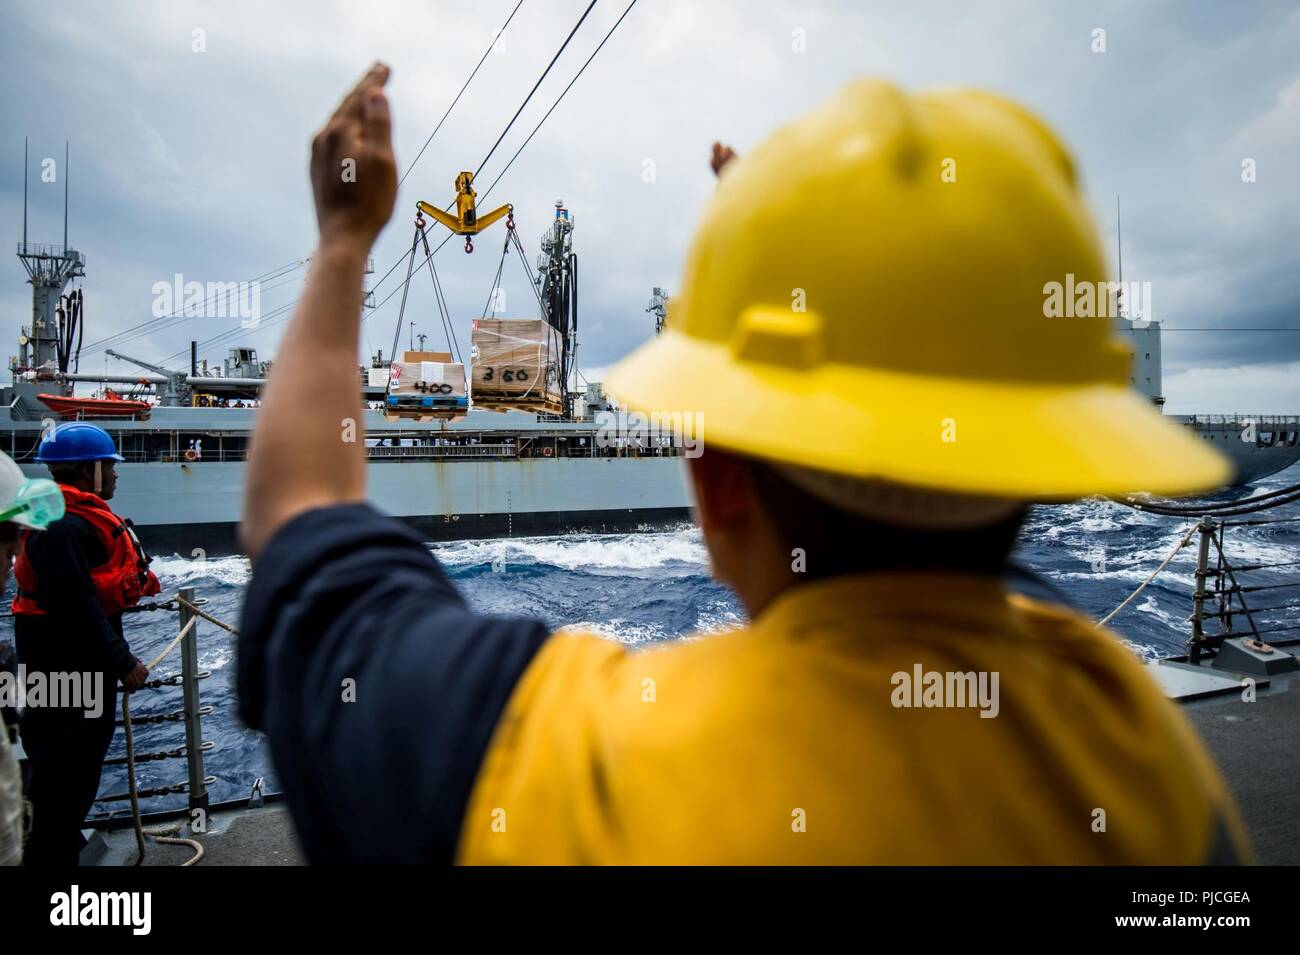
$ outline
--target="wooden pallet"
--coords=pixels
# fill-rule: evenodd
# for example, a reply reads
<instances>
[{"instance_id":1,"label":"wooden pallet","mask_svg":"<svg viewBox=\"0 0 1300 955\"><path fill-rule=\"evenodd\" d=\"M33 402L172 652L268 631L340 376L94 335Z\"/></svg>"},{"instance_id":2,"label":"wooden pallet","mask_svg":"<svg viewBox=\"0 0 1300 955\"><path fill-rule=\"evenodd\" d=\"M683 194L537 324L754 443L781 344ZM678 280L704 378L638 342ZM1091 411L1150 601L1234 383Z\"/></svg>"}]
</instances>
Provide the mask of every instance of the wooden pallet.
<instances>
[{"instance_id":1,"label":"wooden pallet","mask_svg":"<svg viewBox=\"0 0 1300 955\"><path fill-rule=\"evenodd\" d=\"M384 408L385 416L389 421L406 420L421 422L440 420L445 421L456 420L465 416L469 409L464 405L456 406L449 402L445 404L439 403L428 405L419 405L414 402L404 405L394 406L386 403Z\"/></svg>"},{"instance_id":2,"label":"wooden pallet","mask_svg":"<svg viewBox=\"0 0 1300 955\"><path fill-rule=\"evenodd\" d=\"M563 414L563 399L556 395L535 398L531 397L525 398L515 394L501 393L484 393L474 389L472 395L473 407L482 409L501 412L512 411L531 413Z\"/></svg>"},{"instance_id":3,"label":"wooden pallet","mask_svg":"<svg viewBox=\"0 0 1300 955\"><path fill-rule=\"evenodd\" d=\"M464 409L452 411L438 411L434 409L413 409L409 412L395 413L391 410L385 412L385 418L389 421L413 421L417 422L434 421L455 421L464 418L466 413Z\"/></svg>"}]
</instances>

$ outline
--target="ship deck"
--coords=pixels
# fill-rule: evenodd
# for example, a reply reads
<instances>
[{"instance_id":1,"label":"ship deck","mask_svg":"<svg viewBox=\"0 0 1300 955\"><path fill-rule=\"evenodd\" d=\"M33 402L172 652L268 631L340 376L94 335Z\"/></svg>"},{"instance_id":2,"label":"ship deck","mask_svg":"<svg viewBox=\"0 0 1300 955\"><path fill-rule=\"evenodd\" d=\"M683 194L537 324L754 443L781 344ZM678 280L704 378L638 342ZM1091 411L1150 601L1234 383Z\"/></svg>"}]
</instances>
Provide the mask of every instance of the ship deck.
<instances>
[{"instance_id":1,"label":"ship deck","mask_svg":"<svg viewBox=\"0 0 1300 955\"><path fill-rule=\"evenodd\" d=\"M1236 800L1255 849L1257 863L1273 865L1300 865L1300 740L1300 679L1293 677L1288 680L1274 678L1271 687L1261 691L1255 703L1243 704L1238 693L1198 701L1187 706L1187 713L1220 768Z\"/></svg>"}]
</instances>

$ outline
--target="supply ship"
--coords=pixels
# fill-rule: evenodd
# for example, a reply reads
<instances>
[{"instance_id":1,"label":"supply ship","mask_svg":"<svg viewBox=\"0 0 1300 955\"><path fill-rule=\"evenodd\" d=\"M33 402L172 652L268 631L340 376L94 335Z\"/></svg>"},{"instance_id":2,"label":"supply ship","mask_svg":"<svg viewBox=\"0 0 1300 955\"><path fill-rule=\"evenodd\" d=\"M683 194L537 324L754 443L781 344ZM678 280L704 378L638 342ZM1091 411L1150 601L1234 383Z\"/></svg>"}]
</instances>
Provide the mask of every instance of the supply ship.
<instances>
[{"instance_id":1,"label":"supply ship","mask_svg":"<svg viewBox=\"0 0 1300 955\"><path fill-rule=\"evenodd\" d=\"M577 260L572 241L574 222L559 200L552 221L542 238L538 274L530 277L547 332L541 359L530 366L547 379L541 388L487 398L455 396L445 403L429 397L408 413L407 388L397 389L400 369L451 361L448 353L407 352L397 362L380 354L356 372L365 412L355 431L367 448L369 497L375 505L421 532L428 540L628 531L672 524L690 518L680 458L684 450L679 436L651 433L617 410L597 381L578 389L573 357L577 342ZM85 275L86 257L66 243L58 246L20 242L17 248L33 289L32 321L21 328L17 355L10 358L11 382L0 390L6 408L0 444L31 476L47 476L33 456L44 431L63 420L94 421L112 435L124 460L113 508L131 517L144 544L154 553L213 556L236 553L246 457L268 366L248 347L233 347L218 369L200 361L192 342L190 368L178 371L108 350L107 354L139 366L139 374L93 374L76 370L84 331L81 288L70 288ZM78 396L77 386L94 386L100 396Z\"/></svg>"},{"instance_id":2,"label":"supply ship","mask_svg":"<svg viewBox=\"0 0 1300 955\"><path fill-rule=\"evenodd\" d=\"M679 458L685 451L681 435L646 433L618 409L597 382L577 389L577 257L573 249L573 221L562 201L557 201L553 220L541 239L537 275L529 275L547 335L546 356L531 367L547 377L542 389L483 394L485 371L474 371L471 394L449 394L446 403L412 391L410 369L432 358L441 371L452 367L449 353L409 352L396 362L376 354L369 368L358 366L358 387L368 407L357 431L364 431L370 498L377 506L418 530L430 541L579 532L622 532L688 520L689 502ZM113 508L132 517L143 543L156 554L236 554L246 456L268 367L250 347L233 347L219 369L209 367L191 343L190 368L178 371L109 350L107 354L141 367L136 375L95 374L78 371L84 327L80 281L85 275L86 257L66 243L66 195L63 245L30 244L25 237L17 248L33 289L32 321L21 328L17 355L10 358L11 383L0 390L6 410L0 444L32 477L45 474L33 457L43 431L61 420L94 420L111 434L125 459ZM1300 459L1300 416L1223 414L1180 416L1176 419L1231 458L1236 468L1235 484L1246 484L1278 472ZM1120 318L1115 323L1132 347L1133 386L1162 407L1160 323ZM428 249L421 214L446 214L420 202L407 277L408 286L418 246ZM658 333L665 324L668 297L656 288L649 307ZM503 263L513 244L527 266L510 211ZM98 386L99 396L77 396L78 385ZM457 187L473 192L464 172ZM112 389L125 386L134 392L124 398Z\"/></svg>"}]
</instances>

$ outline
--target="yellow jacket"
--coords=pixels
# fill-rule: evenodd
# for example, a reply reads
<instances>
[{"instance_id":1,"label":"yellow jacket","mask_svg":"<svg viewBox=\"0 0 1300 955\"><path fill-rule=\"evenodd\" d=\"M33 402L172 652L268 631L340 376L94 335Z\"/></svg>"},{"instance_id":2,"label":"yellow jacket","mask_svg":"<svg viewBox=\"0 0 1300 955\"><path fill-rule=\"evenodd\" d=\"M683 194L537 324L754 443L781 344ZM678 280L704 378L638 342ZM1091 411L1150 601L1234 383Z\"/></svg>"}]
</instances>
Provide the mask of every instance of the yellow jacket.
<instances>
[{"instance_id":1,"label":"yellow jacket","mask_svg":"<svg viewBox=\"0 0 1300 955\"><path fill-rule=\"evenodd\" d=\"M476 780L457 846L460 863L737 864L1189 864L1247 858L1249 850L1240 821L1220 777L1185 719L1117 638L1071 612L1007 594L995 578L950 574L876 574L806 584L785 592L747 628L636 651L587 634L558 634L543 646L514 691ZM973 687L982 673L985 699L972 694L963 706L904 706L900 703L960 702L954 690ZM945 675L971 673L965 682Z\"/></svg>"}]
</instances>

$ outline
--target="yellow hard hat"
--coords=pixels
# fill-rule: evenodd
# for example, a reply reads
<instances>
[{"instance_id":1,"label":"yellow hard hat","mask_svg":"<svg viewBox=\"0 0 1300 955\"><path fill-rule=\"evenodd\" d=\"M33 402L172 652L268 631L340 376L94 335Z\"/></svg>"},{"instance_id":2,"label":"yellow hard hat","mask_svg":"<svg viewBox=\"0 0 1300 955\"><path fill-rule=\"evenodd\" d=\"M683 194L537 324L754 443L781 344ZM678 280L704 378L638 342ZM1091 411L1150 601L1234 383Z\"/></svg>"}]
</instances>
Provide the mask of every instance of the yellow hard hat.
<instances>
[{"instance_id":1,"label":"yellow hard hat","mask_svg":"<svg viewBox=\"0 0 1300 955\"><path fill-rule=\"evenodd\" d=\"M980 91L952 90L910 95L883 81L859 81L725 168L690 249L681 291L664 332L614 367L608 388L635 412L698 412L704 444L834 473L970 494L1045 500L1124 492L1183 493L1221 485L1231 475L1228 462L1161 415L1129 385L1129 353L1106 317L1047 317L1049 283L1105 283L1104 256L1067 151L1038 119L1009 101Z\"/></svg>"}]
</instances>

